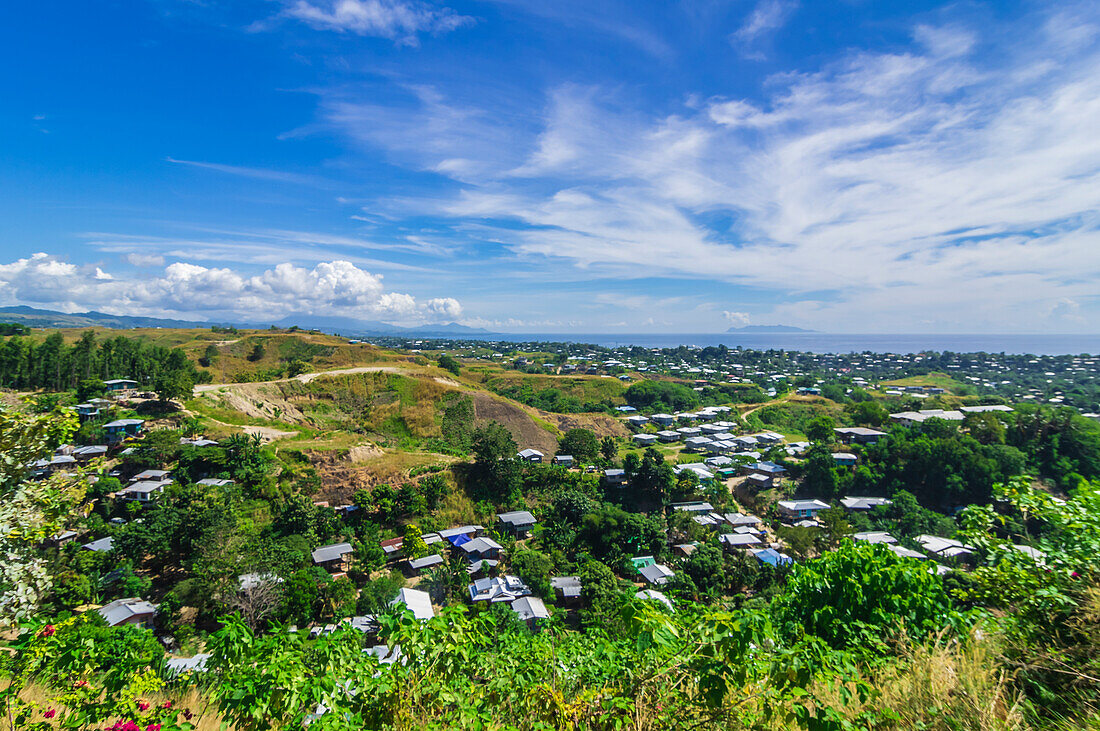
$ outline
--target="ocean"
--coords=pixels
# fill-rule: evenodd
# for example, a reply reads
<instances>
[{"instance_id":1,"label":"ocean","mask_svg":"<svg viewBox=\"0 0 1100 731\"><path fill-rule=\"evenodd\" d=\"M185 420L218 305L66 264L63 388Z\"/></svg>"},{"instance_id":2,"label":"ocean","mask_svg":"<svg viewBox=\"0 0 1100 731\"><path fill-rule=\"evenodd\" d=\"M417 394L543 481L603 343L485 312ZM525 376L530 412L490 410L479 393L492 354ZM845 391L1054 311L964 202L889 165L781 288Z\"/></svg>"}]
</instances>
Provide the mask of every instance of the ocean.
<instances>
[{"instance_id":1,"label":"ocean","mask_svg":"<svg viewBox=\"0 0 1100 731\"><path fill-rule=\"evenodd\" d=\"M681 345L703 347L723 344L731 348L738 347L760 350L775 349L819 353L848 353L868 351L878 353L912 353L925 351L977 352L1046 355L1100 354L1100 334L1075 335L1027 334L833 334L810 333L642 334L594 334L572 333L511 334L486 336L486 340L519 342L528 341L590 343L606 347L640 346L650 348L673 348Z\"/></svg>"}]
</instances>

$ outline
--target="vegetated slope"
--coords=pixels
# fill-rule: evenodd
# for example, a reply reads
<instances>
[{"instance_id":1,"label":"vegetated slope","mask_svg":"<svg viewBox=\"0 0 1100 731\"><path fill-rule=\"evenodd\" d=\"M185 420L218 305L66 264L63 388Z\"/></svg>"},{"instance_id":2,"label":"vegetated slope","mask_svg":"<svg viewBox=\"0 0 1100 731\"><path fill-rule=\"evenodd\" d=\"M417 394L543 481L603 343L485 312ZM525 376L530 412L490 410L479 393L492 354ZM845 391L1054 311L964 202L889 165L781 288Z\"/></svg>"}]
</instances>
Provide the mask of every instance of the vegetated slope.
<instances>
[{"instance_id":1,"label":"vegetated slope","mask_svg":"<svg viewBox=\"0 0 1100 731\"><path fill-rule=\"evenodd\" d=\"M491 421L499 422L507 428L521 449L528 448L536 449L549 456L557 450L557 437L549 423L539 424L525 408L508 400L493 394L479 392L472 394L476 421L478 425Z\"/></svg>"}]
</instances>

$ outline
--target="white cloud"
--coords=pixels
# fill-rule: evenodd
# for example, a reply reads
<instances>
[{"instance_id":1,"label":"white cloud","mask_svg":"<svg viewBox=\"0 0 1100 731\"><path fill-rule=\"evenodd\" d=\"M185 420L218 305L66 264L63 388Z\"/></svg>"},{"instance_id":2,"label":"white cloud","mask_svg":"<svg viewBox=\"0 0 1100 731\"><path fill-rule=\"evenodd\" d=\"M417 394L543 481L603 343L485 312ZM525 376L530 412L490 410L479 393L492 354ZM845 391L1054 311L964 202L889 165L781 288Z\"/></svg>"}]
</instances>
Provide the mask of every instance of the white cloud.
<instances>
[{"instance_id":1,"label":"white cloud","mask_svg":"<svg viewBox=\"0 0 1100 731\"><path fill-rule=\"evenodd\" d=\"M666 118L648 119L590 88L562 87L549 100L544 129L532 139L527 160L515 165L498 151L482 156L475 147L468 170L454 179L469 184L452 200L436 205L438 212L463 219L519 221L498 227L498 237L521 256L571 262L593 275L636 278L659 276L720 280L788 294L788 302L767 315L824 329L993 328L1012 330L1046 328L1062 297L1079 302L1086 317L1099 314L1094 282L1100 281L1100 110L1100 56L1094 39L1065 44L1050 36L1050 25L1029 19L1029 28L985 34L952 25L914 29L918 43L909 51L851 54L817 71L775 77L762 100L714 99ZM998 59L996 68L970 57L975 45L1010 43L983 56ZM423 126L422 165L431 167L436 141ZM707 213L734 222L726 227L704 224Z\"/></svg>"},{"instance_id":2,"label":"white cloud","mask_svg":"<svg viewBox=\"0 0 1100 731\"><path fill-rule=\"evenodd\" d=\"M723 317L731 324L737 326L743 326L748 325L750 321L750 317L748 313L732 311L723 311Z\"/></svg>"},{"instance_id":3,"label":"white cloud","mask_svg":"<svg viewBox=\"0 0 1100 731\"><path fill-rule=\"evenodd\" d=\"M177 261L165 267L162 277L119 278L96 267L78 267L43 252L8 264L0 264L0 302L56 307L68 311L94 309L119 314L182 315L192 317L236 317L244 321L272 320L290 314L329 315L367 319L384 319L410 323L453 319L463 313L460 303L452 298L432 298L420 304L412 295L385 291L381 276L360 269L348 261L321 262L309 269L284 262L251 277L228 268L215 268Z\"/></svg>"},{"instance_id":4,"label":"white cloud","mask_svg":"<svg viewBox=\"0 0 1100 731\"><path fill-rule=\"evenodd\" d=\"M758 51L753 50L753 44L766 35L782 27L797 7L798 3L793 0L760 0L741 27L736 30L730 37L731 42L746 56L752 58L763 58L762 54Z\"/></svg>"},{"instance_id":5,"label":"white cloud","mask_svg":"<svg viewBox=\"0 0 1100 731\"><path fill-rule=\"evenodd\" d=\"M283 15L302 21L314 28L393 39L405 44L416 45L418 33L445 33L474 22L473 18L460 15L448 8L436 8L425 3L396 0L323 0L316 2L298 0L283 11Z\"/></svg>"},{"instance_id":6,"label":"white cloud","mask_svg":"<svg viewBox=\"0 0 1100 731\"><path fill-rule=\"evenodd\" d=\"M125 258L127 262L136 267L148 267L163 266L165 261L163 256L155 254L145 254L133 252L127 254Z\"/></svg>"}]
</instances>

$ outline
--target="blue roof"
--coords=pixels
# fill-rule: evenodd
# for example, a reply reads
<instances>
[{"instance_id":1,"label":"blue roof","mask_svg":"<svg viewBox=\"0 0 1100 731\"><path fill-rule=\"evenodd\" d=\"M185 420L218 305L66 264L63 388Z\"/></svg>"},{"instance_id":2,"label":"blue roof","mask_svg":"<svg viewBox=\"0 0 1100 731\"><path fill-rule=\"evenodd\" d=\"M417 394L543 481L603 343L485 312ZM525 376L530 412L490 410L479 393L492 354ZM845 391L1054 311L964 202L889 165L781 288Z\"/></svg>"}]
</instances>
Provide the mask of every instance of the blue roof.
<instances>
[{"instance_id":1,"label":"blue roof","mask_svg":"<svg viewBox=\"0 0 1100 731\"><path fill-rule=\"evenodd\" d=\"M792 558L783 555L771 548L758 550L754 552L755 557L763 563L773 566L785 565L792 563Z\"/></svg>"},{"instance_id":2,"label":"blue roof","mask_svg":"<svg viewBox=\"0 0 1100 731\"><path fill-rule=\"evenodd\" d=\"M446 539L455 547L458 547L472 540L468 535L464 534L459 534L454 536L450 536Z\"/></svg>"}]
</instances>

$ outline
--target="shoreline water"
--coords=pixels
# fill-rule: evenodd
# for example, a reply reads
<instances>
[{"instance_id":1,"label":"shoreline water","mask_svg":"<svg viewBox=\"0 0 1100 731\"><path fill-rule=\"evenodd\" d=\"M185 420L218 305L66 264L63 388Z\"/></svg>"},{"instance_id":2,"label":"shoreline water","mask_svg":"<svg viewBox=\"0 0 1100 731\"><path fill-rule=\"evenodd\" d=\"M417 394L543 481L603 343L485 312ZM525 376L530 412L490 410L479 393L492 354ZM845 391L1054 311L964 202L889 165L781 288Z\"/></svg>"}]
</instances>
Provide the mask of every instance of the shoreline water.
<instances>
[{"instance_id":1,"label":"shoreline water","mask_svg":"<svg viewBox=\"0 0 1100 731\"><path fill-rule=\"evenodd\" d=\"M643 334L587 334L583 333L495 334L480 336L460 336L456 339L474 339L492 342L560 342L589 343L609 348L635 346L650 348L703 347L721 345L758 350L776 349L818 353L853 353L864 352L905 354L926 351L977 352L1044 355L1072 355L1100 353L1100 335L1006 334L838 334L801 332L797 333Z\"/></svg>"}]
</instances>

